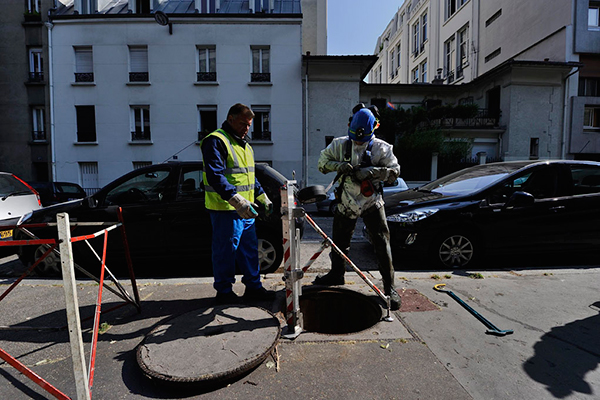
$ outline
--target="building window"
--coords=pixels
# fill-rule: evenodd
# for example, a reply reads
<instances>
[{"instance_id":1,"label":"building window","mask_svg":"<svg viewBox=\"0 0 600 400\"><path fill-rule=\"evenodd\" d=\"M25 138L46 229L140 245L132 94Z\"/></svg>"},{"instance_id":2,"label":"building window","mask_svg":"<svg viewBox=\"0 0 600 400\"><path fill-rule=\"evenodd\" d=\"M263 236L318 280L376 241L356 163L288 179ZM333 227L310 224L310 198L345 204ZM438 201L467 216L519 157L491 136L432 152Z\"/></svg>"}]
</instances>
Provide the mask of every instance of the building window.
<instances>
[{"instance_id":1,"label":"building window","mask_svg":"<svg viewBox=\"0 0 600 400\"><path fill-rule=\"evenodd\" d=\"M455 64L456 60L455 55L455 39L453 35L451 38L444 43L444 50L445 54L444 67L446 72L446 76L448 83L452 83L455 79Z\"/></svg>"},{"instance_id":2,"label":"building window","mask_svg":"<svg viewBox=\"0 0 600 400\"><path fill-rule=\"evenodd\" d=\"M149 14L151 13L150 0L135 0L135 9L137 14Z\"/></svg>"},{"instance_id":3,"label":"building window","mask_svg":"<svg viewBox=\"0 0 600 400\"><path fill-rule=\"evenodd\" d=\"M84 47L74 47L75 55L75 82L94 82L93 65L93 55L91 46Z\"/></svg>"},{"instance_id":4,"label":"building window","mask_svg":"<svg viewBox=\"0 0 600 400\"><path fill-rule=\"evenodd\" d=\"M381 84L382 82L382 75L383 77L382 70L382 65L380 65L379 68L379 82L377 83Z\"/></svg>"},{"instance_id":5,"label":"building window","mask_svg":"<svg viewBox=\"0 0 600 400\"><path fill-rule=\"evenodd\" d=\"M469 0L446 0L445 9L445 19L449 18L456 13L459 8L463 5Z\"/></svg>"},{"instance_id":6,"label":"building window","mask_svg":"<svg viewBox=\"0 0 600 400\"><path fill-rule=\"evenodd\" d=\"M27 0L27 12L31 14L36 13L34 14L39 14L41 9L41 0Z\"/></svg>"},{"instance_id":7,"label":"building window","mask_svg":"<svg viewBox=\"0 0 600 400\"><path fill-rule=\"evenodd\" d=\"M458 31L458 51L457 58L458 56L457 65L457 78L463 77L463 68L467 65L468 61L468 49L469 51L468 44L469 44L468 37L468 25Z\"/></svg>"},{"instance_id":8,"label":"building window","mask_svg":"<svg viewBox=\"0 0 600 400\"><path fill-rule=\"evenodd\" d=\"M578 96L585 96L600 97L600 78L595 78L579 77L579 85Z\"/></svg>"},{"instance_id":9,"label":"building window","mask_svg":"<svg viewBox=\"0 0 600 400\"><path fill-rule=\"evenodd\" d=\"M80 13L83 14L92 14L96 12L97 12L97 1L95 0L81 0L80 2L81 6L81 10Z\"/></svg>"},{"instance_id":10,"label":"building window","mask_svg":"<svg viewBox=\"0 0 600 400\"><path fill-rule=\"evenodd\" d=\"M198 106L198 141L202 140L204 137L213 132L218 128L217 123L217 106Z\"/></svg>"},{"instance_id":11,"label":"building window","mask_svg":"<svg viewBox=\"0 0 600 400\"><path fill-rule=\"evenodd\" d=\"M422 29L421 41L422 45L427 41L428 37L428 30L427 32L428 24L428 14L426 13L424 13L421 18L421 24L422 26L421 31Z\"/></svg>"},{"instance_id":12,"label":"building window","mask_svg":"<svg viewBox=\"0 0 600 400\"><path fill-rule=\"evenodd\" d=\"M600 29L600 5L594 5L590 4L588 14L588 29L595 30L596 30Z\"/></svg>"},{"instance_id":13,"label":"building window","mask_svg":"<svg viewBox=\"0 0 600 400\"><path fill-rule=\"evenodd\" d=\"M149 166L153 165L151 161L134 161L132 162L133 166L133 170L135 170Z\"/></svg>"},{"instance_id":14,"label":"building window","mask_svg":"<svg viewBox=\"0 0 600 400\"><path fill-rule=\"evenodd\" d=\"M489 18L486 22L486 27L487 27L492 24L492 23L502 15L502 9L501 9L498 11Z\"/></svg>"},{"instance_id":15,"label":"building window","mask_svg":"<svg viewBox=\"0 0 600 400\"><path fill-rule=\"evenodd\" d=\"M427 81L427 60L426 60L420 64L421 82L426 83Z\"/></svg>"},{"instance_id":16,"label":"building window","mask_svg":"<svg viewBox=\"0 0 600 400\"><path fill-rule=\"evenodd\" d=\"M129 65L130 69L129 76L129 82L149 82L148 61L148 50L147 46L129 46Z\"/></svg>"},{"instance_id":17,"label":"building window","mask_svg":"<svg viewBox=\"0 0 600 400\"><path fill-rule=\"evenodd\" d=\"M96 134L95 113L95 107L87 105L83 105L79 106L75 106L76 110L77 138L77 143L97 142Z\"/></svg>"},{"instance_id":18,"label":"building window","mask_svg":"<svg viewBox=\"0 0 600 400\"><path fill-rule=\"evenodd\" d=\"M419 22L418 22L413 25L413 55L417 55L419 52L419 31L420 27L419 26Z\"/></svg>"},{"instance_id":19,"label":"building window","mask_svg":"<svg viewBox=\"0 0 600 400\"><path fill-rule=\"evenodd\" d=\"M251 82L270 82L270 48L267 46L251 46L252 58L252 65Z\"/></svg>"},{"instance_id":20,"label":"building window","mask_svg":"<svg viewBox=\"0 0 600 400\"><path fill-rule=\"evenodd\" d=\"M216 11L215 0L201 0L201 6L200 13L215 13Z\"/></svg>"},{"instance_id":21,"label":"building window","mask_svg":"<svg viewBox=\"0 0 600 400\"><path fill-rule=\"evenodd\" d=\"M44 82L43 65L43 54L41 48L33 48L29 50L29 82Z\"/></svg>"},{"instance_id":22,"label":"building window","mask_svg":"<svg viewBox=\"0 0 600 400\"><path fill-rule=\"evenodd\" d=\"M501 54L501 48L499 48L495 50L487 56L485 57L484 62L486 63L490 61L494 58Z\"/></svg>"},{"instance_id":23,"label":"building window","mask_svg":"<svg viewBox=\"0 0 600 400\"><path fill-rule=\"evenodd\" d=\"M394 68L395 54L395 49L392 49L392 50L389 55L390 67L389 66L390 72L390 77L393 78L394 78L395 72Z\"/></svg>"},{"instance_id":24,"label":"building window","mask_svg":"<svg viewBox=\"0 0 600 400\"><path fill-rule=\"evenodd\" d=\"M538 159L539 157L539 138L530 138L530 145L529 158L532 159Z\"/></svg>"},{"instance_id":25,"label":"building window","mask_svg":"<svg viewBox=\"0 0 600 400\"><path fill-rule=\"evenodd\" d=\"M151 141L150 124L150 117L149 106L131 106L131 141Z\"/></svg>"},{"instance_id":26,"label":"building window","mask_svg":"<svg viewBox=\"0 0 600 400\"><path fill-rule=\"evenodd\" d=\"M216 67L216 46L198 46L197 49L198 53L197 76L197 82L214 82L217 80Z\"/></svg>"},{"instance_id":27,"label":"building window","mask_svg":"<svg viewBox=\"0 0 600 400\"><path fill-rule=\"evenodd\" d=\"M411 75L412 79L412 83L416 83L419 82L419 67L417 67L413 69Z\"/></svg>"},{"instance_id":28,"label":"building window","mask_svg":"<svg viewBox=\"0 0 600 400\"><path fill-rule=\"evenodd\" d=\"M94 194L99 189L98 174L98 162L79 162L79 167L81 183L82 188L83 188L88 196Z\"/></svg>"},{"instance_id":29,"label":"building window","mask_svg":"<svg viewBox=\"0 0 600 400\"><path fill-rule=\"evenodd\" d=\"M584 107L584 129L592 130L596 130L600 129L600 107Z\"/></svg>"},{"instance_id":30,"label":"building window","mask_svg":"<svg viewBox=\"0 0 600 400\"><path fill-rule=\"evenodd\" d=\"M271 141L270 114L270 106L252 106L252 111L256 114L253 121L252 138L253 141Z\"/></svg>"},{"instance_id":31,"label":"building window","mask_svg":"<svg viewBox=\"0 0 600 400\"><path fill-rule=\"evenodd\" d=\"M32 138L33 141L46 141L45 125L45 121L44 114L45 116L45 111L43 107L32 107L32 121L33 125Z\"/></svg>"},{"instance_id":32,"label":"building window","mask_svg":"<svg viewBox=\"0 0 600 400\"><path fill-rule=\"evenodd\" d=\"M396 51L397 57L397 69L400 69L401 65L401 45L399 44L398 43Z\"/></svg>"}]
</instances>

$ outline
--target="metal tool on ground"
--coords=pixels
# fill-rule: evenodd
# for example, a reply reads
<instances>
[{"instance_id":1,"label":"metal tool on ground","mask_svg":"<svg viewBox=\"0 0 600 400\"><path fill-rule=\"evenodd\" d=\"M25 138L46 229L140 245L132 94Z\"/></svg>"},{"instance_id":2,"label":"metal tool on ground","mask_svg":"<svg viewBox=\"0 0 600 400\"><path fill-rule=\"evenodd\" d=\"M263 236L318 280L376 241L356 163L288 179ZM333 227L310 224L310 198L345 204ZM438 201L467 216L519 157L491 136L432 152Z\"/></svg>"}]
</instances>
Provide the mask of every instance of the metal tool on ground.
<instances>
[{"instance_id":1,"label":"metal tool on ground","mask_svg":"<svg viewBox=\"0 0 600 400\"><path fill-rule=\"evenodd\" d=\"M448 294L472 314L479 320L487 327L489 328L486 333L495 335L500 336L504 336L515 332L512 330L501 330L494 325L489 321L482 316L475 310L467 304L461 299L451 291L444 290L441 288L447 285L443 284L438 284L434 286L434 290L440 292L444 292Z\"/></svg>"},{"instance_id":2,"label":"metal tool on ground","mask_svg":"<svg viewBox=\"0 0 600 400\"><path fill-rule=\"evenodd\" d=\"M295 339L302 331L301 323L302 319L299 304L299 299L302 289L299 281L303 278L304 273L327 247L332 247L333 251L337 252L365 282L384 302L387 308L387 315L383 319L389 322L394 321L390 314L391 308L391 297L387 296L369 280L363 272L346 256L301 207L295 207L296 199L303 203L308 204L321 200L325 198L325 189L321 186L307 187L296 193L295 181L287 181L286 185L281 188L281 208L283 231L284 259L284 279L286 283L286 319L287 325L282 337L289 339ZM299 217L304 217L323 239L321 247L311 258L303 269L299 267L299 259L300 249L299 232L295 227L295 219Z\"/></svg>"}]
</instances>

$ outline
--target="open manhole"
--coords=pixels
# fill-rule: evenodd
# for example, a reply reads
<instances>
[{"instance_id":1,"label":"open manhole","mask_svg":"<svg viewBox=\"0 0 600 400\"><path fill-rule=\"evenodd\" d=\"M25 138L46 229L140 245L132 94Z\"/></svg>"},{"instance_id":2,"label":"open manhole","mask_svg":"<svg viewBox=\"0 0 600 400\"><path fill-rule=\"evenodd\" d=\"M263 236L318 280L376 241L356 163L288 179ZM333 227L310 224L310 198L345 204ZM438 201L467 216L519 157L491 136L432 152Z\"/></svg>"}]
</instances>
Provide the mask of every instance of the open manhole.
<instances>
[{"instance_id":1,"label":"open manhole","mask_svg":"<svg viewBox=\"0 0 600 400\"><path fill-rule=\"evenodd\" d=\"M339 288L303 288L303 293L300 299L300 307L303 317L303 327L305 331L326 334L347 334L359 332L372 327L382 319L382 310L378 303L364 295L350 290Z\"/></svg>"}]
</instances>

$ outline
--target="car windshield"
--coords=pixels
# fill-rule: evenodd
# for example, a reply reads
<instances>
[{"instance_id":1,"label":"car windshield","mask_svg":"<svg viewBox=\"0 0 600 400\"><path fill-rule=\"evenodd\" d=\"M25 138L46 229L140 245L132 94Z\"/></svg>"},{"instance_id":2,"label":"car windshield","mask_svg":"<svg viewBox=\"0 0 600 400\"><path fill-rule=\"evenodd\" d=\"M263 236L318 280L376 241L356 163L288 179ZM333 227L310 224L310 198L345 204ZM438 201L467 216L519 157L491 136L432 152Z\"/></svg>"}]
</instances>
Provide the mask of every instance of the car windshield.
<instances>
[{"instance_id":1,"label":"car windshield","mask_svg":"<svg viewBox=\"0 0 600 400\"><path fill-rule=\"evenodd\" d=\"M2 197L26 194L32 194L32 192L22 183L11 175L5 174L0 174L0 197Z\"/></svg>"},{"instance_id":2,"label":"car windshield","mask_svg":"<svg viewBox=\"0 0 600 400\"><path fill-rule=\"evenodd\" d=\"M502 179L508 175L525 166L528 163L513 163L505 164L489 164L481 165L469 168L453 173L420 187L418 190L427 191L447 195L466 195L484 188Z\"/></svg>"}]
</instances>

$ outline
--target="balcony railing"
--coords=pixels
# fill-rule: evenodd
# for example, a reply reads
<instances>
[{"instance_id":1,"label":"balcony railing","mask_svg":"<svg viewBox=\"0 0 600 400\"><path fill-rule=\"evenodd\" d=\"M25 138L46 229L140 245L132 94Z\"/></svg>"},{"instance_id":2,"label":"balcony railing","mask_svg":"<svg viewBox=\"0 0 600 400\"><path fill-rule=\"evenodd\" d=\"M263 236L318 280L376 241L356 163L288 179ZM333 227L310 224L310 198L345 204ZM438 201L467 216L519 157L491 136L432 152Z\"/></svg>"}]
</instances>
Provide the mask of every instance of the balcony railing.
<instances>
[{"instance_id":1,"label":"balcony railing","mask_svg":"<svg viewBox=\"0 0 600 400\"><path fill-rule=\"evenodd\" d=\"M216 82L217 78L217 76L216 72L197 72L197 82Z\"/></svg>"},{"instance_id":2,"label":"balcony railing","mask_svg":"<svg viewBox=\"0 0 600 400\"><path fill-rule=\"evenodd\" d=\"M447 79L448 83L449 84L453 82L454 82L455 78L454 71L450 71L447 75Z\"/></svg>"},{"instance_id":3,"label":"balcony railing","mask_svg":"<svg viewBox=\"0 0 600 400\"><path fill-rule=\"evenodd\" d=\"M251 73L251 82L270 82L270 73Z\"/></svg>"},{"instance_id":4,"label":"balcony railing","mask_svg":"<svg viewBox=\"0 0 600 400\"><path fill-rule=\"evenodd\" d=\"M88 73L75 73L75 82L94 82L94 73L92 72Z\"/></svg>"},{"instance_id":5,"label":"balcony railing","mask_svg":"<svg viewBox=\"0 0 600 400\"><path fill-rule=\"evenodd\" d=\"M499 126L500 110L479 109L474 117L467 118L463 118L455 116L450 116L432 120L428 124L431 126L442 128L460 129L487 128L495 128ZM423 123L419 125L423 127L427 124Z\"/></svg>"},{"instance_id":6,"label":"balcony railing","mask_svg":"<svg viewBox=\"0 0 600 400\"><path fill-rule=\"evenodd\" d=\"M140 131L135 131L131 132L131 135L132 141L147 141L151 140L150 132L151 131L147 130L142 132Z\"/></svg>"},{"instance_id":7,"label":"balcony railing","mask_svg":"<svg viewBox=\"0 0 600 400\"><path fill-rule=\"evenodd\" d=\"M149 80L149 73L147 72L130 72L129 75L129 81L132 82L148 82Z\"/></svg>"},{"instance_id":8,"label":"balcony railing","mask_svg":"<svg viewBox=\"0 0 600 400\"><path fill-rule=\"evenodd\" d=\"M29 82L43 82L44 80L44 76L43 72L30 72L29 75Z\"/></svg>"},{"instance_id":9,"label":"balcony railing","mask_svg":"<svg viewBox=\"0 0 600 400\"><path fill-rule=\"evenodd\" d=\"M39 131L35 130L33 131L32 132L32 137L33 141L46 141L46 132L42 130L43 131Z\"/></svg>"},{"instance_id":10,"label":"balcony railing","mask_svg":"<svg viewBox=\"0 0 600 400\"><path fill-rule=\"evenodd\" d=\"M252 140L255 141L271 141L271 131L254 131L252 134Z\"/></svg>"}]
</instances>

